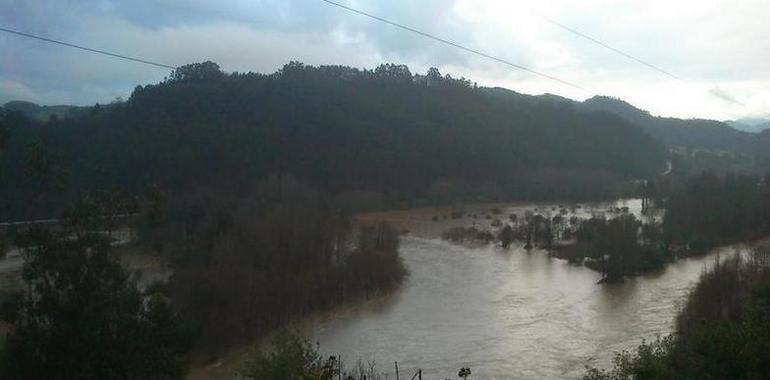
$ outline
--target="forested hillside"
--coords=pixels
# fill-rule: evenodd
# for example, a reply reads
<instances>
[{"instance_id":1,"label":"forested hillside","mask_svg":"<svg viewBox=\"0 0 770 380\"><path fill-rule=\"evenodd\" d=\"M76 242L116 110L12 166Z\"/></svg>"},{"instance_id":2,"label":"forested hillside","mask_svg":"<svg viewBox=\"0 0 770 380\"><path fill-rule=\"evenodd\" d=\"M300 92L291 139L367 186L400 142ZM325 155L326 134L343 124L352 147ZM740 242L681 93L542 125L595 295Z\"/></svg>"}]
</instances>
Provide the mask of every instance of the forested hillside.
<instances>
[{"instance_id":1,"label":"forested hillside","mask_svg":"<svg viewBox=\"0 0 770 380\"><path fill-rule=\"evenodd\" d=\"M600 112L583 112L562 101L522 100L518 97L499 96L464 79L456 79L432 69L425 75L413 75L405 65L383 65L372 71L339 66L310 67L293 61L274 74L224 73L212 62L182 66L161 83L137 87L126 102L94 107L78 116L43 122L27 120L15 112L5 116L12 133L9 155L2 169L11 183L20 183L33 141L40 141L51 158L50 166L66 173L69 188L118 187L138 192L150 183L176 192L198 187L224 187L236 190L270 174L288 173L307 180L332 193L363 191L385 194L387 199L459 198L473 193L475 197L500 198L565 197L580 198L608 196L609 187L621 180L652 175L664 168L665 148L641 130L620 117ZM4 189L5 194L19 190L16 186Z\"/></svg>"},{"instance_id":2,"label":"forested hillside","mask_svg":"<svg viewBox=\"0 0 770 380\"><path fill-rule=\"evenodd\" d=\"M582 102L576 101L551 94L534 96L521 94L503 88L491 88L483 90L491 95L524 104L548 104L570 107L582 112L605 112L616 115L641 128L651 136L669 148L686 148L692 150L705 150L750 155L761 152L763 148L768 146L758 138L757 134L738 129L729 123L704 119L682 119L670 117L661 117L655 116L620 99L604 96L595 96Z\"/></svg>"},{"instance_id":3,"label":"forested hillside","mask_svg":"<svg viewBox=\"0 0 770 380\"><path fill-rule=\"evenodd\" d=\"M663 117L656 117L621 100L603 96L595 96L580 104L581 108L591 111L603 111L616 114L641 127L651 135L669 147L685 147L693 149L703 149L741 153L749 153L755 149L757 143L756 134L735 129L727 124L719 121L699 119L683 119Z\"/></svg>"}]
</instances>

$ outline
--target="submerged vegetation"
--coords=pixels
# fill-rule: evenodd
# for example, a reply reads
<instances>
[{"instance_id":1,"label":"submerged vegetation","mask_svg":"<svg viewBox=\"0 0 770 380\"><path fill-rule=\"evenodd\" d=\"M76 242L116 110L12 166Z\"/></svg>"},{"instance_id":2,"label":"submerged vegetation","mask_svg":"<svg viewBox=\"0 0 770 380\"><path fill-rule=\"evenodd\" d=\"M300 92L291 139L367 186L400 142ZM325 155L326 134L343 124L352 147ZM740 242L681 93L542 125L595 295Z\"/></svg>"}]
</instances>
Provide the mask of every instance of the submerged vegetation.
<instances>
[{"instance_id":1,"label":"submerged vegetation","mask_svg":"<svg viewBox=\"0 0 770 380\"><path fill-rule=\"evenodd\" d=\"M528 210L523 215L511 214L508 221L494 220L489 227L479 226L475 218L471 227L456 226L446 230L442 235L444 239L454 242L497 243L506 248L517 241L526 249L537 247L547 250L551 255L603 272L603 281L617 281L629 276L661 268L667 263L682 257L703 253L714 247L763 237L770 233L770 185L767 178L740 174L730 174L721 176L708 172L688 179L672 189L666 186L665 192L648 185L648 193L653 194L650 199L644 199L641 219L630 213L627 207L613 209L582 218L564 208L541 211ZM652 209L652 204L663 205L661 210ZM658 211L662 212L662 221L655 215Z\"/></svg>"},{"instance_id":2,"label":"submerged vegetation","mask_svg":"<svg viewBox=\"0 0 770 380\"><path fill-rule=\"evenodd\" d=\"M516 214L510 215L509 220L503 222L498 219L492 222L491 228L476 227L476 223L470 227L459 226L448 229L442 235L444 239L457 243L469 242L478 243L496 243L506 249L516 241L526 249L539 248L543 249L553 256L600 271L605 275L603 281L615 281L627 276L659 268L673 258L663 244L661 228L654 218L650 218L646 224L629 213L627 207L611 209L608 216L603 212L598 212L589 218L579 217L561 206L555 216L548 216L555 210L548 210L544 213L527 210L521 218Z\"/></svg>"},{"instance_id":3,"label":"submerged vegetation","mask_svg":"<svg viewBox=\"0 0 770 380\"><path fill-rule=\"evenodd\" d=\"M633 215L625 214L610 219L594 217L579 223L575 236L576 244L569 246L563 247L558 256L574 261L581 262L588 267L602 272L604 281L615 281L627 276L659 268L666 262L671 260L670 255L660 241L651 236L658 227L653 224L644 224Z\"/></svg>"}]
</instances>

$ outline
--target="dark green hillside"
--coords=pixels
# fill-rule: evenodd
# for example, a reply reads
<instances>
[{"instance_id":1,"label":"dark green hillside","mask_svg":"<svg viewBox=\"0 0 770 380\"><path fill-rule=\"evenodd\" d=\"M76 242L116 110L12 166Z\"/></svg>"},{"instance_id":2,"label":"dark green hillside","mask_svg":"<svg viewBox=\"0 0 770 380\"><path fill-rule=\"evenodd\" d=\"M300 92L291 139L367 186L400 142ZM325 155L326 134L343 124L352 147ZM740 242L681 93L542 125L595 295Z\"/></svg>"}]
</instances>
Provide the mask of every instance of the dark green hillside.
<instances>
[{"instance_id":1,"label":"dark green hillside","mask_svg":"<svg viewBox=\"0 0 770 380\"><path fill-rule=\"evenodd\" d=\"M686 147L696 149L704 149L718 151L729 151L735 153L747 153L752 150L755 142L755 136L751 133L737 130L725 123L713 120L693 119L683 119L660 117L656 117L621 100L602 96L595 96L582 103L582 108L593 111L603 111L616 114L641 127L651 135L669 147Z\"/></svg>"},{"instance_id":2,"label":"dark green hillside","mask_svg":"<svg viewBox=\"0 0 770 380\"><path fill-rule=\"evenodd\" d=\"M216 64L209 62L181 67L161 83L137 87L127 102L89 108L75 117L44 122L24 121L18 113L8 117L13 145L3 168L12 180L21 178L24 154L30 141L41 140L57 157L74 189L118 186L139 192L150 182L178 192L199 186L220 187L236 190L271 173L288 173L308 180L332 192L367 190L383 193L392 199L418 199L437 195L460 197L469 194L500 198L565 197L605 197L608 186L620 180L648 176L663 169L666 149L643 131L617 115L579 111L567 101L544 101L538 97L500 96L490 89L480 89L466 80L443 76L434 68L426 75L413 75L405 65L383 65L372 71L339 66L308 66L293 62L274 74L222 73ZM3 191L13 192L19 189L7 186Z\"/></svg>"}]
</instances>

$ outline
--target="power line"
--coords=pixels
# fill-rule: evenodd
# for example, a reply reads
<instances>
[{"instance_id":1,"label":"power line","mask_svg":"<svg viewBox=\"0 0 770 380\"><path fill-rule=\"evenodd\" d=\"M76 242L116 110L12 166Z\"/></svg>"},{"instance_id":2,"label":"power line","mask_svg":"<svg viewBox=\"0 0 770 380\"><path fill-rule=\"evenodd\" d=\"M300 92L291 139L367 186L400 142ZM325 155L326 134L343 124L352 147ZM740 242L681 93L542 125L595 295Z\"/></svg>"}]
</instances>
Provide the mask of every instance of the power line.
<instances>
[{"instance_id":1,"label":"power line","mask_svg":"<svg viewBox=\"0 0 770 380\"><path fill-rule=\"evenodd\" d=\"M605 48L632 60L670 77L680 81L684 81L683 79L665 70L646 61L636 57L612 46L599 40L549 18L541 15L540 17L546 21L558 27L583 38L588 40Z\"/></svg>"},{"instance_id":2,"label":"power line","mask_svg":"<svg viewBox=\"0 0 770 380\"><path fill-rule=\"evenodd\" d=\"M649 62L625 52L606 43L568 26L558 22L543 15L539 16L547 22L555 26L592 42L609 50L639 63L658 72L677 80L683 83L687 83L684 79ZM709 94L710 95L726 102L748 108L746 104L728 96L723 96L710 91ZM770 113L764 112L766 115L770 116Z\"/></svg>"},{"instance_id":3,"label":"power line","mask_svg":"<svg viewBox=\"0 0 770 380\"><path fill-rule=\"evenodd\" d=\"M43 37L1 27L0 26L0 31L21 36L56 44L104 55L112 57L149 65L169 69L178 69L174 66L165 64L134 57L127 56L102 50L66 42Z\"/></svg>"},{"instance_id":4,"label":"power line","mask_svg":"<svg viewBox=\"0 0 770 380\"><path fill-rule=\"evenodd\" d=\"M583 87L551 75L502 59L472 48L467 47L451 41L405 25L365 12L330 0L319 0L326 3L346 10L390 25L442 43L483 57L514 68L561 83L562 84L585 91Z\"/></svg>"}]
</instances>

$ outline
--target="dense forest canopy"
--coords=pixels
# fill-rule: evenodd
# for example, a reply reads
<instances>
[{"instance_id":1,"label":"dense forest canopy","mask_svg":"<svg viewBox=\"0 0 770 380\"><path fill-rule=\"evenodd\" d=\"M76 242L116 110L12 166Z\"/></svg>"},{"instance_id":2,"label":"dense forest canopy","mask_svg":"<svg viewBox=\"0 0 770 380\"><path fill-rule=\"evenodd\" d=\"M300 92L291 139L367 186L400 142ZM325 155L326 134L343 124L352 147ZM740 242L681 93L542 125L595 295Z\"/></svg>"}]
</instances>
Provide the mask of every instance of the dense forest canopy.
<instances>
[{"instance_id":1,"label":"dense forest canopy","mask_svg":"<svg viewBox=\"0 0 770 380\"><path fill-rule=\"evenodd\" d=\"M459 196L472 193L498 198L557 197L596 197L600 188L617 181L652 175L664 169L666 149L638 127L613 114L580 110L568 103L523 96L501 96L463 79L456 79L432 69L425 75L411 73L407 66L387 64L370 71L341 66L309 66L293 61L274 74L223 73L215 63L207 62L180 67L160 83L137 87L127 101L95 106L74 116L37 122L10 111L6 117L13 141L2 169L12 181L21 178L31 142L43 142L66 173L72 189L119 187L139 192L149 183L179 192L199 186L238 189L270 174L285 173L305 179L330 192L372 191L397 199L429 198L437 193ZM17 189L5 187L4 194L10 196Z\"/></svg>"}]
</instances>

